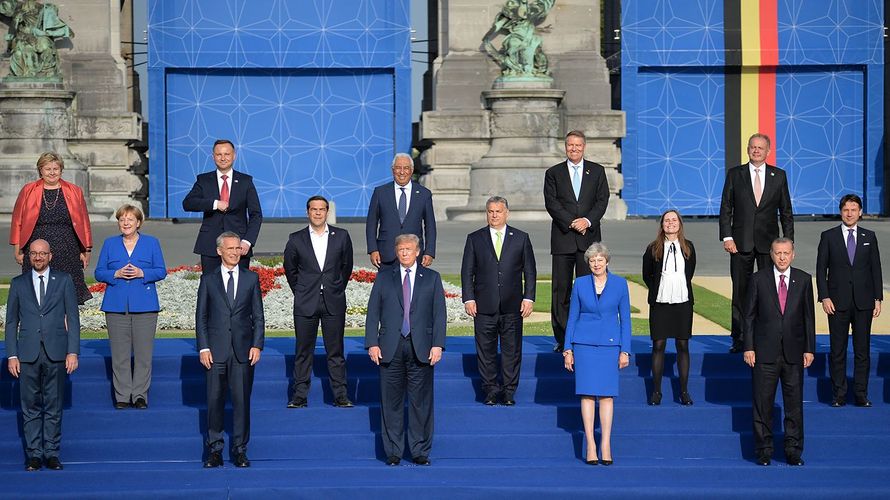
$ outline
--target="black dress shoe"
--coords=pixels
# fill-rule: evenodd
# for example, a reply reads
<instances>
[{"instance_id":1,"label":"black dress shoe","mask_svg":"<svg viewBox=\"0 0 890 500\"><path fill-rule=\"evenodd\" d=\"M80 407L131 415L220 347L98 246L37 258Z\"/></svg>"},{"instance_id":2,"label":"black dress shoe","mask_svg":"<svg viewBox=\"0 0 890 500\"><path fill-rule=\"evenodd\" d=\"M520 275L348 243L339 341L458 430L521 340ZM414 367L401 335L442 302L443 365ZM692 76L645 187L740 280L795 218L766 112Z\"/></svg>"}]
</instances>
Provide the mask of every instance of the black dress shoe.
<instances>
[{"instance_id":1,"label":"black dress shoe","mask_svg":"<svg viewBox=\"0 0 890 500\"><path fill-rule=\"evenodd\" d=\"M136 399L137 400L133 403L133 407L137 409L147 409L148 407L147 403L144 398L140 397Z\"/></svg>"},{"instance_id":2,"label":"black dress shoe","mask_svg":"<svg viewBox=\"0 0 890 500\"><path fill-rule=\"evenodd\" d=\"M287 404L287 408L291 409L304 408L308 406L306 398L299 398L290 400Z\"/></svg>"},{"instance_id":3,"label":"black dress shoe","mask_svg":"<svg viewBox=\"0 0 890 500\"><path fill-rule=\"evenodd\" d=\"M391 466L395 466L399 465L401 460L399 457L395 456L389 456L386 461L386 465Z\"/></svg>"},{"instance_id":4,"label":"black dress shoe","mask_svg":"<svg viewBox=\"0 0 890 500\"><path fill-rule=\"evenodd\" d=\"M682 392L680 396L680 404L686 406L688 406L693 405L693 401L688 393L689 392Z\"/></svg>"},{"instance_id":5,"label":"black dress shoe","mask_svg":"<svg viewBox=\"0 0 890 500\"><path fill-rule=\"evenodd\" d=\"M652 392L649 399L648 404L654 406L660 405L661 403L662 397L662 393L660 392Z\"/></svg>"},{"instance_id":6,"label":"black dress shoe","mask_svg":"<svg viewBox=\"0 0 890 500\"><path fill-rule=\"evenodd\" d=\"M114 408L119 410L128 408L131 406L129 402L115 402L114 404Z\"/></svg>"},{"instance_id":7,"label":"black dress shoe","mask_svg":"<svg viewBox=\"0 0 890 500\"><path fill-rule=\"evenodd\" d=\"M428 458L429 457L421 456L413 458L413 462L415 465L422 466L428 466L432 464Z\"/></svg>"},{"instance_id":8,"label":"black dress shoe","mask_svg":"<svg viewBox=\"0 0 890 500\"><path fill-rule=\"evenodd\" d=\"M611 466L613 464L613 460L605 460L601 459L597 462L601 465L607 466Z\"/></svg>"},{"instance_id":9,"label":"black dress shoe","mask_svg":"<svg viewBox=\"0 0 890 500\"><path fill-rule=\"evenodd\" d=\"M245 452L237 453L233 462L236 467L243 468L250 467L250 462Z\"/></svg>"},{"instance_id":10,"label":"black dress shoe","mask_svg":"<svg viewBox=\"0 0 890 500\"><path fill-rule=\"evenodd\" d=\"M871 401L867 399L857 399L855 403L856 407L871 407L873 406Z\"/></svg>"},{"instance_id":11,"label":"black dress shoe","mask_svg":"<svg viewBox=\"0 0 890 500\"><path fill-rule=\"evenodd\" d=\"M846 403L845 398L841 397L835 397L830 405L832 407L836 407L834 408L846 406Z\"/></svg>"},{"instance_id":12,"label":"black dress shoe","mask_svg":"<svg viewBox=\"0 0 890 500\"><path fill-rule=\"evenodd\" d=\"M52 456L54 457L49 457L46 461L46 467L51 470L63 470L63 465L60 460L57 456Z\"/></svg>"},{"instance_id":13,"label":"black dress shoe","mask_svg":"<svg viewBox=\"0 0 890 500\"><path fill-rule=\"evenodd\" d=\"M563 352L564 348L562 344L555 344L552 351L560 353Z\"/></svg>"},{"instance_id":14,"label":"black dress shoe","mask_svg":"<svg viewBox=\"0 0 890 500\"><path fill-rule=\"evenodd\" d=\"M211 452L208 456L207 460L204 462L203 467L206 468L214 468L219 467L223 465L222 457L220 452Z\"/></svg>"},{"instance_id":15,"label":"black dress shoe","mask_svg":"<svg viewBox=\"0 0 890 500\"><path fill-rule=\"evenodd\" d=\"M756 461L757 465L762 466L769 466L771 462L770 457L766 455L761 455L759 456L758 456Z\"/></svg>"},{"instance_id":16,"label":"black dress shoe","mask_svg":"<svg viewBox=\"0 0 890 500\"><path fill-rule=\"evenodd\" d=\"M346 396L342 396L334 400L333 406L340 408L350 408L354 407L353 402L349 400Z\"/></svg>"},{"instance_id":17,"label":"black dress shoe","mask_svg":"<svg viewBox=\"0 0 890 500\"><path fill-rule=\"evenodd\" d=\"M513 395L511 394L505 394L504 398L503 403L506 406L514 406L516 403Z\"/></svg>"},{"instance_id":18,"label":"black dress shoe","mask_svg":"<svg viewBox=\"0 0 890 500\"><path fill-rule=\"evenodd\" d=\"M40 458L32 457L26 459L25 466L25 470L30 472L31 471L35 471L39 470L42 466L42 462Z\"/></svg>"},{"instance_id":19,"label":"black dress shoe","mask_svg":"<svg viewBox=\"0 0 890 500\"><path fill-rule=\"evenodd\" d=\"M788 465L793 466L802 466L804 465L804 461L798 456L796 456L792 455L792 456L787 457L786 461Z\"/></svg>"},{"instance_id":20,"label":"black dress shoe","mask_svg":"<svg viewBox=\"0 0 890 500\"><path fill-rule=\"evenodd\" d=\"M484 404L490 406L496 405L497 403L497 393L490 393L485 396L484 400Z\"/></svg>"}]
</instances>

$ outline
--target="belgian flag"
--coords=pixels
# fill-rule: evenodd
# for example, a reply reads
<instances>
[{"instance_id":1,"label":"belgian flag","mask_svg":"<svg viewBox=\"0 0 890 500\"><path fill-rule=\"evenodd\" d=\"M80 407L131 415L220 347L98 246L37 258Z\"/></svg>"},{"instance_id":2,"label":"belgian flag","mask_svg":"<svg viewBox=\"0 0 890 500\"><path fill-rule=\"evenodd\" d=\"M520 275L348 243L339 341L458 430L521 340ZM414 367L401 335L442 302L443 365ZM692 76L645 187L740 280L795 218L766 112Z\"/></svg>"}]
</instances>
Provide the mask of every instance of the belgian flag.
<instances>
[{"instance_id":1,"label":"belgian flag","mask_svg":"<svg viewBox=\"0 0 890 500\"><path fill-rule=\"evenodd\" d=\"M776 69L778 65L778 45L777 0L725 0L724 5L725 82L725 148L727 169L747 162L747 140L755 131L768 135L773 142L767 162L775 166L776 122Z\"/></svg>"}]
</instances>

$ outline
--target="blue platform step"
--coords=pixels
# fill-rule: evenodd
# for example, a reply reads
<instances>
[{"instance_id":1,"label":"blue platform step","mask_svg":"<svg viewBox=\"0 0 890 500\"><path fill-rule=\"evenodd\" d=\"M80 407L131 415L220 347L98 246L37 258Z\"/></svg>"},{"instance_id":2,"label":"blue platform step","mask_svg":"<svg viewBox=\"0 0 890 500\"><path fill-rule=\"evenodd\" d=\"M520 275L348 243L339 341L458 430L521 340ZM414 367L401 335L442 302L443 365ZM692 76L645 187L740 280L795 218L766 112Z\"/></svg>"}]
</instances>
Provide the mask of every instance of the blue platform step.
<instances>
[{"instance_id":1,"label":"blue platform step","mask_svg":"<svg viewBox=\"0 0 890 500\"><path fill-rule=\"evenodd\" d=\"M820 337L816 361L805 374L805 468L785 467L781 451L781 407L774 409L777 454L773 467L757 467L752 461L750 370L737 355L727 353L729 338L701 336L693 338L689 390L696 404L686 408L675 403L679 393L672 353L667 355L663 405L650 408L645 401L651 388L649 338L634 337L632 366L621 372L613 432L614 467L591 467L583 464L583 431L572 375L564 370L561 355L551 352L551 338L526 337L516 407L482 406L472 338L449 338L445 357L435 370L435 429L431 468L407 465L389 468L383 464L380 438L379 375L356 338L347 338L349 393L358 406L350 409L333 408L321 344L317 350L308 409L286 409L293 357L293 339L269 339L257 371L252 402L251 469L202 470L201 466L206 415L204 376L191 339L157 340L153 367L154 373L148 410L113 410L108 341L83 341L79 370L68 381L61 456L67 467L63 472L24 472L17 383L4 369L0 377L0 479L7 487L0 496L39 498L81 497L138 498L177 497L241 498L274 497L342 498L399 498L421 494L428 498L477 498L485 496L531 498L602 495L612 498L665 497L701 498L782 497L806 491L807 497L834 497L841 494L870 498L890 498L890 383L890 339L874 336L870 391L874 408L830 408L831 388L826 366L827 338Z\"/></svg>"}]
</instances>

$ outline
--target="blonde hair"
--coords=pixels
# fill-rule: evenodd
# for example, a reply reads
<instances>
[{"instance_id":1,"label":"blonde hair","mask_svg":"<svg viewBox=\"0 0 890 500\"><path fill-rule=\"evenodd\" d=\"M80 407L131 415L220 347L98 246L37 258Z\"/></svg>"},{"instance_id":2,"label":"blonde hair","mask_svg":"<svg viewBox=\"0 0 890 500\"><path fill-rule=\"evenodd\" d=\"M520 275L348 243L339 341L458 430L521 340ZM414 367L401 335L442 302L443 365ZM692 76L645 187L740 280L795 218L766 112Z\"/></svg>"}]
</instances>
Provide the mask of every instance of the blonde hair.
<instances>
[{"instance_id":1,"label":"blonde hair","mask_svg":"<svg viewBox=\"0 0 890 500\"><path fill-rule=\"evenodd\" d=\"M125 203L118 208L115 212L115 217L118 221L123 216L128 213L129 213L135 216L140 225L144 222L144 214L141 208L135 205L129 203Z\"/></svg>"},{"instance_id":2,"label":"blonde hair","mask_svg":"<svg viewBox=\"0 0 890 500\"><path fill-rule=\"evenodd\" d=\"M50 163L58 163L60 170L64 170L64 161L62 157L58 153L52 152L45 152L40 155L36 164L39 175L42 167Z\"/></svg>"}]
</instances>

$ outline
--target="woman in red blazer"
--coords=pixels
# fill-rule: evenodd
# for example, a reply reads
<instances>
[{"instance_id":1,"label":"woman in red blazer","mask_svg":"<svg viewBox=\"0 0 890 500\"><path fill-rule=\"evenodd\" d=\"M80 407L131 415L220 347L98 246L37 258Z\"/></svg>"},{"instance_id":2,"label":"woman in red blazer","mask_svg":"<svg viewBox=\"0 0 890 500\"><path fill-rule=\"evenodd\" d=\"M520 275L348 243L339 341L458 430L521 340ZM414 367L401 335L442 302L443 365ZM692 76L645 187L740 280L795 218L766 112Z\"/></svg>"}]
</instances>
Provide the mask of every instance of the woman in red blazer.
<instances>
[{"instance_id":1,"label":"woman in red blazer","mask_svg":"<svg viewBox=\"0 0 890 500\"><path fill-rule=\"evenodd\" d=\"M43 239L49 242L52 255L51 267L67 272L72 276L80 305L92 297L84 281L84 269L89 263L92 244L89 216L81 188L61 179L65 161L57 153L47 152L38 157L37 166L40 179L25 185L20 191L13 210L9 242L14 248L14 257L21 266L23 273L30 271L29 259L23 258L32 240Z\"/></svg>"}]
</instances>

